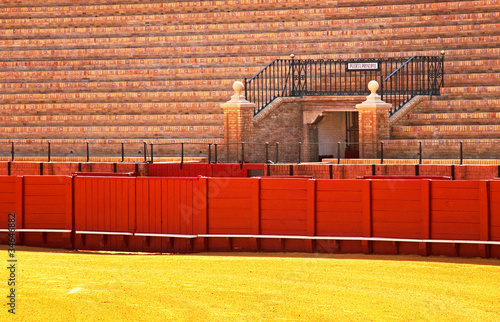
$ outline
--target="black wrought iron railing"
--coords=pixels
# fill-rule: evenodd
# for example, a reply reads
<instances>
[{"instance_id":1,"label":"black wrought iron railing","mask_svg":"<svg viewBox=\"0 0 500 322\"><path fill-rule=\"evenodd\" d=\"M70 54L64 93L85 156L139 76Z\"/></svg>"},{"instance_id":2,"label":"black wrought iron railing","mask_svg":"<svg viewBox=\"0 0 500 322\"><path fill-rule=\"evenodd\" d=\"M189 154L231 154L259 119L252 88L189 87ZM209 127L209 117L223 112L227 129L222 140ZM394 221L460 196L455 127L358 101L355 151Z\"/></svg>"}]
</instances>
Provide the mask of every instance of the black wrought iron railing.
<instances>
[{"instance_id":1,"label":"black wrought iron railing","mask_svg":"<svg viewBox=\"0 0 500 322\"><path fill-rule=\"evenodd\" d=\"M392 114L398 110L413 98L418 95L431 95L440 95L440 89L444 84L444 63L444 56L440 57L434 56L413 56L407 60L386 77L381 74L380 81L380 91L381 99L393 105Z\"/></svg>"},{"instance_id":2,"label":"black wrought iron railing","mask_svg":"<svg viewBox=\"0 0 500 322\"><path fill-rule=\"evenodd\" d=\"M413 97L417 95L439 95L439 91L443 84L443 66L444 56L416 56L409 58L388 58L365 60L350 59L346 60L323 60L279 59L273 61L252 78L245 80L245 96L247 100L256 104L255 114L257 114L278 97L322 96L363 95L369 94L367 86L371 80L380 80L379 94L388 102L395 106L391 113L393 113Z\"/></svg>"}]
</instances>

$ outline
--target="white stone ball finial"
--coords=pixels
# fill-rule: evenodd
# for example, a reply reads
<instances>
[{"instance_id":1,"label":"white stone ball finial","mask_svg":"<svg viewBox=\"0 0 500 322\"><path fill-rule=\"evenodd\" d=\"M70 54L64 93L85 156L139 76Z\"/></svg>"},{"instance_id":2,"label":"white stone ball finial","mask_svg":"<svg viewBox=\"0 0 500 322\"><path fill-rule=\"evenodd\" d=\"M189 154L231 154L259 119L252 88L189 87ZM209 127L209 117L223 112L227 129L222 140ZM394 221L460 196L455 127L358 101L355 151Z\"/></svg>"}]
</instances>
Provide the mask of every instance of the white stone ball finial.
<instances>
[{"instance_id":1,"label":"white stone ball finial","mask_svg":"<svg viewBox=\"0 0 500 322\"><path fill-rule=\"evenodd\" d=\"M376 94L376 92L379 88L379 83L377 81L373 80L368 83L368 89L370 90L371 94Z\"/></svg>"},{"instance_id":2,"label":"white stone ball finial","mask_svg":"<svg viewBox=\"0 0 500 322\"><path fill-rule=\"evenodd\" d=\"M244 89L244 84L240 81L235 81L233 84L233 89L235 92L235 94L240 95L240 94Z\"/></svg>"},{"instance_id":3,"label":"white stone ball finial","mask_svg":"<svg viewBox=\"0 0 500 322\"><path fill-rule=\"evenodd\" d=\"M245 96L243 92L245 88L244 84L240 81L235 81L233 84L233 89L235 92L236 93L232 96L231 97L231 101L234 102L248 102L245 100Z\"/></svg>"}]
</instances>

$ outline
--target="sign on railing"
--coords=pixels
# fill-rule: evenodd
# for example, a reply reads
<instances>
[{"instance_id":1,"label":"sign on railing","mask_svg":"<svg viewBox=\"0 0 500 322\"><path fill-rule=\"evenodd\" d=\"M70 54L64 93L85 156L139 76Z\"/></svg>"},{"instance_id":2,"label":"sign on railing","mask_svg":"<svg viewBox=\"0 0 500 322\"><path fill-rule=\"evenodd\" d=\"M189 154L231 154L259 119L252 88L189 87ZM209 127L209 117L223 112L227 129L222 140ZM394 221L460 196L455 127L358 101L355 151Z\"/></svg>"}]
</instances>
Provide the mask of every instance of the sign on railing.
<instances>
[{"instance_id":1,"label":"sign on railing","mask_svg":"<svg viewBox=\"0 0 500 322\"><path fill-rule=\"evenodd\" d=\"M353 62L346 62L346 69L348 72L357 71L380 71L381 66L379 61L357 61Z\"/></svg>"}]
</instances>

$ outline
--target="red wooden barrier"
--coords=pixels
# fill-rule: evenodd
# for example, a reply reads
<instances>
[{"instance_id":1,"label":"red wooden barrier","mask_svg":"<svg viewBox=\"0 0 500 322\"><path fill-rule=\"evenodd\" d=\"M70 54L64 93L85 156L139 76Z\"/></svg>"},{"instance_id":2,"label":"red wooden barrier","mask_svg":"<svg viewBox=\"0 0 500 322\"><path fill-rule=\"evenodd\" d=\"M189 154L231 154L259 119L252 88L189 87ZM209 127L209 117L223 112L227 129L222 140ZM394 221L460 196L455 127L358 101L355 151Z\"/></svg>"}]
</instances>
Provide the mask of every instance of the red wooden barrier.
<instances>
[{"instance_id":1,"label":"red wooden barrier","mask_svg":"<svg viewBox=\"0 0 500 322\"><path fill-rule=\"evenodd\" d=\"M137 183L136 203L137 207L136 236L134 240L134 250L162 252L188 252L193 251L194 239L198 231L198 211L199 207L195 199L195 192L198 188L198 178L138 178Z\"/></svg>"},{"instance_id":2,"label":"red wooden barrier","mask_svg":"<svg viewBox=\"0 0 500 322\"><path fill-rule=\"evenodd\" d=\"M18 244L72 248L72 236L77 249L166 252L219 251L256 251L357 252L391 254L403 253L429 255L500 257L500 181L366 180L317 180L301 178L169 178L28 176L24 177L0 177L0 215L5 219L0 222L1 235L5 244L8 212L16 212Z\"/></svg>"},{"instance_id":3,"label":"red wooden barrier","mask_svg":"<svg viewBox=\"0 0 500 322\"><path fill-rule=\"evenodd\" d=\"M16 203L20 200L16 200L16 196L20 196L20 191L16 191L16 188L20 182L22 186L22 177L0 177L0 218L7 218L8 214L11 213L16 212ZM7 220L0 220L0 228L5 229L7 228Z\"/></svg>"},{"instance_id":4,"label":"red wooden barrier","mask_svg":"<svg viewBox=\"0 0 500 322\"><path fill-rule=\"evenodd\" d=\"M432 183L431 189L431 225L430 230L432 239L441 239L480 240L479 220L480 216L480 181L462 181L457 183L437 181ZM459 256L461 251L463 255L473 256L477 251L477 246L461 245L459 249L457 245L432 245L432 253L453 256ZM475 249L470 250L471 246Z\"/></svg>"},{"instance_id":5,"label":"red wooden barrier","mask_svg":"<svg viewBox=\"0 0 500 322\"><path fill-rule=\"evenodd\" d=\"M21 196L19 202L23 205L17 207L16 216L17 221L15 230L21 234L19 242L25 245L44 247L73 248L71 233L73 229L72 190L72 178L65 176L52 176L48 177L34 176L27 176L16 178L18 180L17 197Z\"/></svg>"},{"instance_id":6,"label":"red wooden barrier","mask_svg":"<svg viewBox=\"0 0 500 322\"><path fill-rule=\"evenodd\" d=\"M81 249L128 250L128 246L129 240L135 230L136 212L135 214L136 206L135 202L136 198L136 179L132 177L125 177L121 178L111 177L74 177L74 183L75 241L77 249Z\"/></svg>"},{"instance_id":7,"label":"red wooden barrier","mask_svg":"<svg viewBox=\"0 0 500 322\"><path fill-rule=\"evenodd\" d=\"M372 233L373 237L403 238L416 239L420 238L422 225L421 224L422 198L421 194L422 186L422 182L409 179L404 181L396 180L376 180L371 182L371 196L372 200L371 209L372 216L371 220L372 224ZM373 243L374 252L393 253L418 253L418 244L412 243L395 243L391 244L385 243Z\"/></svg>"},{"instance_id":8,"label":"red wooden barrier","mask_svg":"<svg viewBox=\"0 0 500 322\"><path fill-rule=\"evenodd\" d=\"M8 219L9 214L14 213L16 214L16 224L22 227L23 219L22 215L23 213L22 209L23 205L22 193L23 179L22 177L0 177L0 242L3 244L7 244L8 240ZM16 241L20 241L20 235L17 231L16 237Z\"/></svg>"},{"instance_id":9,"label":"red wooden barrier","mask_svg":"<svg viewBox=\"0 0 500 322\"><path fill-rule=\"evenodd\" d=\"M76 176L78 176L83 177L81 176L87 177L89 176L96 177L135 177L139 174L135 172L116 173L104 172L75 172L71 175Z\"/></svg>"},{"instance_id":10,"label":"red wooden barrier","mask_svg":"<svg viewBox=\"0 0 500 322\"><path fill-rule=\"evenodd\" d=\"M207 245L210 250L248 250L257 251L257 244L255 239L236 237L230 237L229 235L239 236L244 235L259 235L259 179L254 179L209 178L208 181L208 207L207 222L208 226L207 233L211 235L220 235L224 237L210 238Z\"/></svg>"},{"instance_id":11,"label":"red wooden barrier","mask_svg":"<svg viewBox=\"0 0 500 322\"><path fill-rule=\"evenodd\" d=\"M417 176L405 175L407 176L399 175L376 175L374 176L364 176L356 178L358 179L363 179L382 180L386 180L390 179L397 180L423 180L427 179L436 180L452 180L452 178L448 176Z\"/></svg>"},{"instance_id":12,"label":"red wooden barrier","mask_svg":"<svg viewBox=\"0 0 500 322\"><path fill-rule=\"evenodd\" d=\"M482 195L482 200L486 202L487 207L483 204L481 208L481 212L480 216L481 222L481 240L500 240L500 181L490 181L487 183L489 188L489 192L486 196ZM490 247L492 257L500 258L500 247Z\"/></svg>"},{"instance_id":13,"label":"red wooden barrier","mask_svg":"<svg viewBox=\"0 0 500 322\"><path fill-rule=\"evenodd\" d=\"M316 194L316 236L363 236L363 199L370 199L369 192L370 181L348 180L318 180ZM321 252L362 252L361 242L357 241L342 242L342 249L340 248L341 243L335 240L317 241L317 249Z\"/></svg>"},{"instance_id":14,"label":"red wooden barrier","mask_svg":"<svg viewBox=\"0 0 500 322\"><path fill-rule=\"evenodd\" d=\"M261 231L261 235L299 235L303 236L308 234L308 206L314 207L314 199L309 203L308 196L309 198L308 189L315 189L309 183L314 184L315 180L299 179L265 179L261 181L260 201ZM306 251L306 246L303 241L281 239L265 239L261 241L262 250L275 251L295 249L301 251Z\"/></svg>"},{"instance_id":15,"label":"red wooden barrier","mask_svg":"<svg viewBox=\"0 0 500 322\"><path fill-rule=\"evenodd\" d=\"M200 176L211 177L248 177L249 170L262 170L262 175L264 175L265 164L197 164L186 163L181 166L179 163L171 163L169 164L149 164L149 176L170 177L196 177Z\"/></svg>"}]
</instances>

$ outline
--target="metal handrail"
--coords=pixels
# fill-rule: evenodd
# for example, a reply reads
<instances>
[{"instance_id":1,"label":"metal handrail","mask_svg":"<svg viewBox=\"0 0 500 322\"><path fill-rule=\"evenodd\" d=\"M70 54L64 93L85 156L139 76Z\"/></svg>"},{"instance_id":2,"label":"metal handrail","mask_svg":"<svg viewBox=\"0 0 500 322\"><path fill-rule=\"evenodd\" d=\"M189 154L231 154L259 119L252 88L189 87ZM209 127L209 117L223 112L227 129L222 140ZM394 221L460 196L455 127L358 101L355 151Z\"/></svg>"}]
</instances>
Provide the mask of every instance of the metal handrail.
<instances>
[{"instance_id":1,"label":"metal handrail","mask_svg":"<svg viewBox=\"0 0 500 322\"><path fill-rule=\"evenodd\" d=\"M381 99L393 105L393 109L389 113L392 115L413 98L417 95L430 95L431 100L433 95L440 95L440 88L444 86L443 80L444 68L444 55L442 52L442 57L432 56L413 56L395 70L388 76L384 78L381 75L381 82L380 87Z\"/></svg>"},{"instance_id":2,"label":"metal handrail","mask_svg":"<svg viewBox=\"0 0 500 322\"><path fill-rule=\"evenodd\" d=\"M381 85L380 92L383 97L387 97L395 107L391 112L392 114L412 98L417 95L439 95L440 89L443 85L443 66L444 56L440 59L436 56L415 56L408 58L401 57L357 60L353 59L304 59L276 59L260 70L256 75L249 79L245 78L245 98L256 105L254 116L279 97L326 96L361 95L369 94L367 87L368 82L374 79L380 79ZM348 64L354 62L376 62L380 68L374 70L352 70L347 68Z\"/></svg>"},{"instance_id":3,"label":"metal handrail","mask_svg":"<svg viewBox=\"0 0 500 322\"><path fill-rule=\"evenodd\" d=\"M416 56L414 56L410 58L404 63L383 80L383 82L385 82L391 77L394 75L410 62L415 59Z\"/></svg>"}]
</instances>

